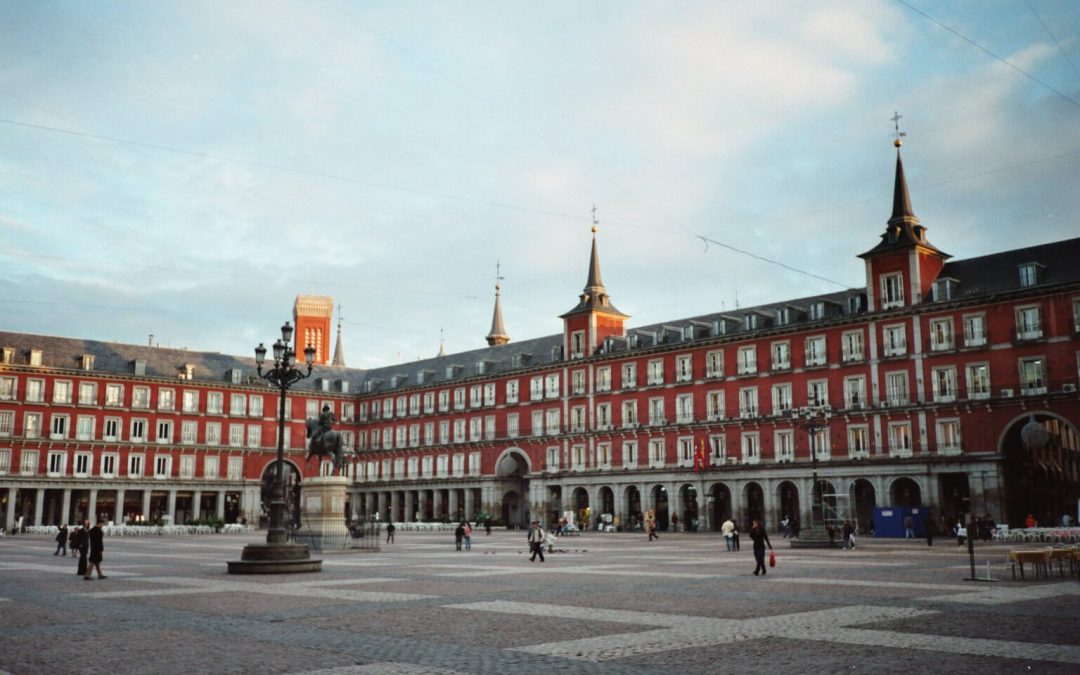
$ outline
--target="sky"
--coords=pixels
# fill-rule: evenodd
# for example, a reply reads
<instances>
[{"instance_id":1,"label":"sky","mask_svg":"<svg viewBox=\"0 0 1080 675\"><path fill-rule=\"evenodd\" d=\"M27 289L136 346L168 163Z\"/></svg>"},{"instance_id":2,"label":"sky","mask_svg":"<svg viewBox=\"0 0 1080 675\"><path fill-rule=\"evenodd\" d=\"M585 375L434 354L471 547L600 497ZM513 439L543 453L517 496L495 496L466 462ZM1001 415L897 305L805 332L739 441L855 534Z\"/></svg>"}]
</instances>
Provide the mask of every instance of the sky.
<instances>
[{"instance_id":1,"label":"sky","mask_svg":"<svg viewBox=\"0 0 1080 675\"><path fill-rule=\"evenodd\" d=\"M434 1L0 2L0 329L242 355L277 338L298 294L330 295L339 306L346 365L366 369L424 358L485 347L499 270L504 323L512 341L557 334L585 284L595 204L603 280L615 306L631 317L627 328L865 285L860 254L875 245L891 213L897 111L913 208L935 246L959 259L1080 236L1080 1L1054 0L735 2Z\"/></svg>"}]
</instances>

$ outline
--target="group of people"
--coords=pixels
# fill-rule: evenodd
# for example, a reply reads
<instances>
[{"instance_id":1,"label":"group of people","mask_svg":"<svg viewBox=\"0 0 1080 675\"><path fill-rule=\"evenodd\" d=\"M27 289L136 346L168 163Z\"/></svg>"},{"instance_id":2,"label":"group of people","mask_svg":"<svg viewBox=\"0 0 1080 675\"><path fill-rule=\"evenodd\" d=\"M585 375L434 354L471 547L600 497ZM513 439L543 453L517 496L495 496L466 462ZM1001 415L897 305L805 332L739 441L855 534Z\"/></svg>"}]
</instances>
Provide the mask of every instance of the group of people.
<instances>
[{"instance_id":1,"label":"group of people","mask_svg":"<svg viewBox=\"0 0 1080 675\"><path fill-rule=\"evenodd\" d=\"M61 526L55 539L57 543L57 548L53 555L67 555L69 545L72 557L78 556L77 574L83 576L84 580L92 580L92 574L96 569L99 580L107 578L102 571L101 564L103 560L104 542L104 521L99 519L94 527L90 528L90 521L86 519L70 533L66 525Z\"/></svg>"},{"instance_id":2,"label":"group of people","mask_svg":"<svg viewBox=\"0 0 1080 675\"><path fill-rule=\"evenodd\" d=\"M465 521L461 521L455 529L455 542L456 550L461 551L464 545L464 551L471 551L471 538L473 530L472 525Z\"/></svg>"}]
</instances>

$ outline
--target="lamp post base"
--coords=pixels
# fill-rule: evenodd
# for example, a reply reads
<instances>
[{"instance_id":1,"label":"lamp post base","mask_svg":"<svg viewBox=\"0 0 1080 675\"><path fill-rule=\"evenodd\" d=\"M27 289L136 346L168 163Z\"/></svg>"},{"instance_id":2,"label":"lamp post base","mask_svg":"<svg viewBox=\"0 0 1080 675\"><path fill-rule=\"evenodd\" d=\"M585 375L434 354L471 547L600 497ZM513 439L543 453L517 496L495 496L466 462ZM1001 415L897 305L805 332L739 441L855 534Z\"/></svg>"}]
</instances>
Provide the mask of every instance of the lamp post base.
<instances>
[{"instance_id":1,"label":"lamp post base","mask_svg":"<svg viewBox=\"0 0 1080 675\"><path fill-rule=\"evenodd\" d=\"M229 574L276 574L318 572L322 570L322 559L311 559L308 546L303 544L293 544L264 543L260 544L250 544L244 547L241 561L227 561Z\"/></svg>"},{"instance_id":2,"label":"lamp post base","mask_svg":"<svg viewBox=\"0 0 1080 675\"><path fill-rule=\"evenodd\" d=\"M838 548L841 544L834 538L830 539L824 528L805 528L800 531L798 538L789 539L791 548Z\"/></svg>"}]
</instances>

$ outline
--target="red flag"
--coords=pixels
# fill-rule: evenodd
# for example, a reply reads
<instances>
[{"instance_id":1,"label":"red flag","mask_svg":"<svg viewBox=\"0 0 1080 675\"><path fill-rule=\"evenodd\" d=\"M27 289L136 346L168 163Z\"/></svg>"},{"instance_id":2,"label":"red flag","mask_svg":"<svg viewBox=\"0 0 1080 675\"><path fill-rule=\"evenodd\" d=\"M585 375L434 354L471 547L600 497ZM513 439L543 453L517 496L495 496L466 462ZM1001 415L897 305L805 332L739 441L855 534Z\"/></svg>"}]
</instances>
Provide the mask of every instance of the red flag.
<instances>
[{"instance_id":1,"label":"red flag","mask_svg":"<svg viewBox=\"0 0 1080 675\"><path fill-rule=\"evenodd\" d=\"M703 439L699 439L694 457L694 470L698 472L706 471L705 470L708 464L708 453L706 441Z\"/></svg>"}]
</instances>

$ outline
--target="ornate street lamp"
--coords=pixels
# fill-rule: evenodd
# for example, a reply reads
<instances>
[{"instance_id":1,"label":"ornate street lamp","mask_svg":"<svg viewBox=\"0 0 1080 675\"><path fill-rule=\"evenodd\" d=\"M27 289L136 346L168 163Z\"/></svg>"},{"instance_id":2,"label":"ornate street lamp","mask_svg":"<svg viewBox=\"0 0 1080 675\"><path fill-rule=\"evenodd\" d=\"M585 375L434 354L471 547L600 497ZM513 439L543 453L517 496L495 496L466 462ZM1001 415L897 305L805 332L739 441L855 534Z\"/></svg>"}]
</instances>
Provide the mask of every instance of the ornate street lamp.
<instances>
[{"instance_id":1,"label":"ornate street lamp","mask_svg":"<svg viewBox=\"0 0 1080 675\"><path fill-rule=\"evenodd\" d=\"M279 573L317 571L321 570L321 561L311 560L307 545L290 544L285 523L288 486L284 479L284 449L287 390L295 383L310 376L314 366L316 351L311 344L304 349L306 370L296 367L295 361L296 353L290 346L295 328L287 321L281 328L281 337L272 346L273 365L263 372L268 349L261 342L255 349L255 359L258 375L277 387L279 393L277 457L270 497L270 521L265 545L246 545L242 561L232 561L228 563L230 573Z\"/></svg>"},{"instance_id":2,"label":"ornate street lamp","mask_svg":"<svg viewBox=\"0 0 1080 675\"><path fill-rule=\"evenodd\" d=\"M827 406L809 406L789 411L794 423L808 433L811 457L812 475L811 520L809 527L801 531L799 537L799 546L834 546L833 541L828 539L823 531L815 527L819 515L824 521L824 498L818 476L817 466L820 449L818 441L819 433L828 429L832 410Z\"/></svg>"}]
</instances>

